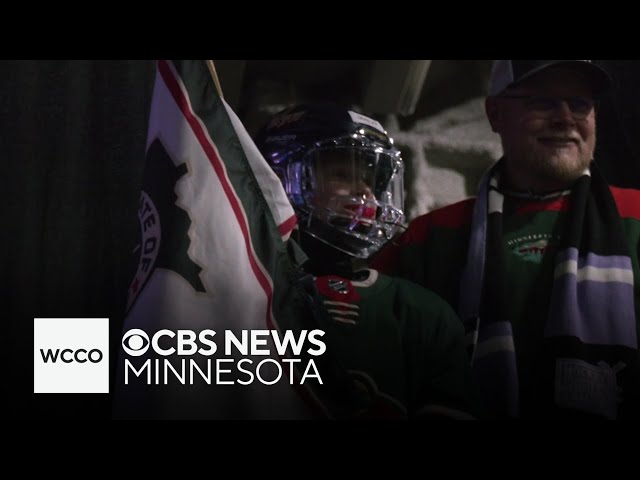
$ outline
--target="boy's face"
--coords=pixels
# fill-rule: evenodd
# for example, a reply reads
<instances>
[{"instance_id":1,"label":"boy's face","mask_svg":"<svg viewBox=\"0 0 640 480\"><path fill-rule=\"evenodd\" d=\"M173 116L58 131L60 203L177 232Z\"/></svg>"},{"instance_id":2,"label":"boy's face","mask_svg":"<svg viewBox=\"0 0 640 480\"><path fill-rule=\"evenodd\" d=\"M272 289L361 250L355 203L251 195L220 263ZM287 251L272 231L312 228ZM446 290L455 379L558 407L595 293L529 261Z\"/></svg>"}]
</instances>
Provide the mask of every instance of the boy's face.
<instances>
[{"instance_id":1,"label":"boy's face","mask_svg":"<svg viewBox=\"0 0 640 480\"><path fill-rule=\"evenodd\" d=\"M375 219L376 213L375 197L373 191L373 181L375 169L375 165L368 163L366 158L349 149L321 150L315 161L316 184L314 200L314 204L320 211L329 209L342 216L352 216L355 212L360 217L366 219Z\"/></svg>"}]
</instances>

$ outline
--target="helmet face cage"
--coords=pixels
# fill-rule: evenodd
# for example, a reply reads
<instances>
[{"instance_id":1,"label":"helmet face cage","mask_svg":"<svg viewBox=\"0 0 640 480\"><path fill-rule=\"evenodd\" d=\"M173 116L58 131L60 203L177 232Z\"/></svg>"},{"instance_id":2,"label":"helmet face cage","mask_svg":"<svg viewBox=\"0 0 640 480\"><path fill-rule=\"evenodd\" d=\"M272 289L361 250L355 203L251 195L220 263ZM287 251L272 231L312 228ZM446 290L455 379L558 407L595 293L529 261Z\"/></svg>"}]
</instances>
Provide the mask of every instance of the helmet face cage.
<instances>
[{"instance_id":1,"label":"helmet face cage","mask_svg":"<svg viewBox=\"0 0 640 480\"><path fill-rule=\"evenodd\" d=\"M355 133L314 142L310 145L290 149L286 152L281 152L274 168L280 177L299 218L300 228L307 233L341 251L358 258L368 259L396 234L404 219L403 208L403 164L399 150L362 134Z\"/></svg>"}]
</instances>

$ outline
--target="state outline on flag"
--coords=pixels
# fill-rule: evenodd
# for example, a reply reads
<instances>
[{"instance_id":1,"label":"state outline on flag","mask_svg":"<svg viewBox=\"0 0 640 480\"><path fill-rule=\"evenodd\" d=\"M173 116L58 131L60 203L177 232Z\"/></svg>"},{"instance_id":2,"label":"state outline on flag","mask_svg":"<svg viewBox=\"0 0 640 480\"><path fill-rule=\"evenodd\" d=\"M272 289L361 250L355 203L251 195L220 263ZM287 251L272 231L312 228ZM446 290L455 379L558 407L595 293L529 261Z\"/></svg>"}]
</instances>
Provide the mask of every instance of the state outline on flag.
<instances>
[{"instance_id":1,"label":"state outline on flag","mask_svg":"<svg viewBox=\"0 0 640 480\"><path fill-rule=\"evenodd\" d=\"M134 263L137 267L129 288L126 311L129 311L151 277L155 269L163 268L179 275L197 292L206 293L206 288L200 277L203 267L193 260L189 254L189 250L192 240L189 234L193 222L190 213L179 204L175 186L189 171L188 163L184 161L176 166L160 138L156 137L150 144L145 157L145 168L138 210L139 230L139 241L133 252L139 257Z\"/></svg>"}]
</instances>

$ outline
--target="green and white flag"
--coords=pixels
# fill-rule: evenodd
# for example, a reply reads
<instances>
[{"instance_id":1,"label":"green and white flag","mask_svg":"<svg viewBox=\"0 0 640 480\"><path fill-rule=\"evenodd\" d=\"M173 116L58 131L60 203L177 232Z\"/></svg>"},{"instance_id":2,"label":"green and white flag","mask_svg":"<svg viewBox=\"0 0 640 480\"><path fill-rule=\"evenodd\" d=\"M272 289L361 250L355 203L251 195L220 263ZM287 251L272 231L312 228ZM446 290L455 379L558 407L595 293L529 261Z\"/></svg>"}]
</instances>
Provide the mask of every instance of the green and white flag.
<instances>
[{"instance_id":1,"label":"green and white flag","mask_svg":"<svg viewBox=\"0 0 640 480\"><path fill-rule=\"evenodd\" d=\"M282 339L288 330L297 342L304 327L295 315L304 294L291 280L297 269L286 242L297 220L279 180L256 147L237 116L217 92L211 71L205 61L158 61L149 124L145 170L139 207L140 243L136 249L137 267L129 292L115 390L115 415L120 417L149 418L287 419L310 418L318 408L309 386L318 380L317 371L306 361L284 363L270 331L277 331ZM229 343L229 331L240 341L245 334L249 345L256 330L260 353L243 352L239 344ZM241 359L247 359L241 364L246 373L237 370ZM316 348L313 344L305 343L305 348Z\"/></svg>"}]
</instances>

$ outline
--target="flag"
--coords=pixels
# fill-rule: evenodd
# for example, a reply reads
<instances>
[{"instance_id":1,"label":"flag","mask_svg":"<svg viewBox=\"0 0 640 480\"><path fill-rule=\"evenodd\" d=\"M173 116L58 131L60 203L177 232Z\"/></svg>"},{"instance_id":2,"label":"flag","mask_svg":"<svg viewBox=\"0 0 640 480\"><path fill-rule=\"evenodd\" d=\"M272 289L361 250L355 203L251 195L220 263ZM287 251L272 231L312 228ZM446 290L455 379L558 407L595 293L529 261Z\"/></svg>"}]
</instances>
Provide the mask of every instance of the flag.
<instances>
[{"instance_id":1,"label":"flag","mask_svg":"<svg viewBox=\"0 0 640 480\"><path fill-rule=\"evenodd\" d=\"M162 61L158 61L150 115L142 190L138 210L140 241L134 253L136 269L129 291L114 396L116 416L140 418L288 419L309 418L315 401L308 387L300 383L302 362L285 364L275 348L273 336L263 334L265 330L299 335L304 326L294 310L304 301L302 290L292 287L292 278L299 269L286 243L297 221L281 183L258 150L235 113L217 91L210 65L205 61ZM237 347L220 367L207 361L223 357L229 330L239 339L258 330L264 343L261 354L253 356ZM239 374L237 363L244 358L247 373ZM269 360L256 372L256 365L265 358ZM317 381L310 369L308 384ZM215 355L210 355L212 343L218 347ZM281 373L279 381L270 384Z\"/></svg>"}]
</instances>

